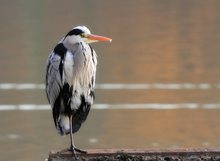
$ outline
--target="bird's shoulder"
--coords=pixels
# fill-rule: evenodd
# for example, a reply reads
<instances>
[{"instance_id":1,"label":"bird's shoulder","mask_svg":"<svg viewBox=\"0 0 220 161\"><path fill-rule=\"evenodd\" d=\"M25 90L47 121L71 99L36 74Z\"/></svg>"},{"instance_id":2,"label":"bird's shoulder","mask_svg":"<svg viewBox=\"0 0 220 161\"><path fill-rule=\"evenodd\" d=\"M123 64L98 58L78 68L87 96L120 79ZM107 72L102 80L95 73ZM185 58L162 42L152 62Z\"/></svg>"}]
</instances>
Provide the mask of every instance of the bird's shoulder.
<instances>
[{"instance_id":1,"label":"bird's shoulder","mask_svg":"<svg viewBox=\"0 0 220 161\"><path fill-rule=\"evenodd\" d=\"M55 69L58 69L59 67L60 62L65 59L65 56L67 52L69 52L68 50L62 42L59 42L54 48L52 52L50 54L48 58L47 65L53 65Z\"/></svg>"},{"instance_id":2,"label":"bird's shoulder","mask_svg":"<svg viewBox=\"0 0 220 161\"><path fill-rule=\"evenodd\" d=\"M55 54L59 56L63 59L67 51L67 49L62 42L60 43L58 43L55 47L53 51L54 53Z\"/></svg>"}]
</instances>

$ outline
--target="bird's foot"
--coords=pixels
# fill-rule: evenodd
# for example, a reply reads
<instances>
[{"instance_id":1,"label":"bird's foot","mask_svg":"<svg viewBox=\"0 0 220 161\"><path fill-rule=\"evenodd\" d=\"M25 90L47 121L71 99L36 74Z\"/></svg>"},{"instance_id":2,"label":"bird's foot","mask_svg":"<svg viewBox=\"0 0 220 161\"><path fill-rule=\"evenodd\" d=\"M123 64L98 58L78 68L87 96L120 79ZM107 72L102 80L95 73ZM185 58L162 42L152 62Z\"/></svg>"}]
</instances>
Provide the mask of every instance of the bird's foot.
<instances>
[{"instance_id":1,"label":"bird's foot","mask_svg":"<svg viewBox=\"0 0 220 161\"><path fill-rule=\"evenodd\" d=\"M75 151L81 153L86 154L87 152L87 151L76 148L75 147Z\"/></svg>"},{"instance_id":2,"label":"bird's foot","mask_svg":"<svg viewBox=\"0 0 220 161\"><path fill-rule=\"evenodd\" d=\"M67 150L71 151L74 156L76 161L81 161L81 159L77 156L76 152L85 154L88 152L77 148L73 146L72 146Z\"/></svg>"},{"instance_id":3,"label":"bird's foot","mask_svg":"<svg viewBox=\"0 0 220 161\"><path fill-rule=\"evenodd\" d=\"M76 152L86 154L88 152L84 150L82 150L73 146L71 146L68 150L72 152L72 153Z\"/></svg>"}]
</instances>

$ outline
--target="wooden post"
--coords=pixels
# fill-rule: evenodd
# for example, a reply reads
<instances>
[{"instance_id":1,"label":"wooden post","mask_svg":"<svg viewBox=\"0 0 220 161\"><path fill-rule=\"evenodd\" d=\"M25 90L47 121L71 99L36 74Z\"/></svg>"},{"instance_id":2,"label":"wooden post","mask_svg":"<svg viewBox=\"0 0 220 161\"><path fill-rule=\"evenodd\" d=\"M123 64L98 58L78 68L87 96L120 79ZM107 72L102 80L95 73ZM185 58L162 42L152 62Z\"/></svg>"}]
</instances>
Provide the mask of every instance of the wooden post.
<instances>
[{"instance_id":1,"label":"wooden post","mask_svg":"<svg viewBox=\"0 0 220 161\"><path fill-rule=\"evenodd\" d=\"M181 161L220 161L220 149L206 149L200 148L202 149L168 149L164 150L146 149L95 149L87 150L88 154L78 154L78 157L83 161L128 161ZM75 159L72 153L65 150L62 151L56 152L54 152L54 151L50 153L48 161L75 161Z\"/></svg>"}]
</instances>

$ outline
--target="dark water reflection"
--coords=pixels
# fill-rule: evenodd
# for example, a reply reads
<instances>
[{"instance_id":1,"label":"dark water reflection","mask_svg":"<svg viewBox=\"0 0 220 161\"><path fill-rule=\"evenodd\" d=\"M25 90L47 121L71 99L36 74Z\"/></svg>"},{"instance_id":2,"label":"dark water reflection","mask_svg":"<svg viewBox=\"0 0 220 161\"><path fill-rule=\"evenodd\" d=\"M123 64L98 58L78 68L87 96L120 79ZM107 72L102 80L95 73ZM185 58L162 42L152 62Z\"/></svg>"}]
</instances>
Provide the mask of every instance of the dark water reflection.
<instances>
[{"instance_id":1,"label":"dark water reflection","mask_svg":"<svg viewBox=\"0 0 220 161\"><path fill-rule=\"evenodd\" d=\"M0 83L43 83L44 77L45 61L49 53L60 38L71 28L79 24L83 24L87 26L95 33L108 36L114 40L111 44L100 43L93 45L98 54L98 60L97 83L103 83L215 83L219 83L220 75L220 53L220 1L190 0L179 1L173 0L168 1L158 0L143 0L133 1L129 0L111 1L94 0L90 1L62 1L42 0L36 1L26 0L8 1L2 0L0 7L1 28L0 33L1 38L0 53ZM145 148L206 147L220 147L220 131L219 122L220 109L209 110L201 109L192 110L182 109L180 110L93 110L88 120L76 137L76 144L83 148ZM54 129L50 111L0 111L0 161L19 160L26 161L33 160L43 160L51 149L61 149L67 146L69 137L61 138ZM220 89L202 90L196 90L96 90L97 96L96 103L183 103L219 103ZM22 91L8 90L0 90L0 104L47 104L44 93L40 90L26 90Z\"/></svg>"}]
</instances>

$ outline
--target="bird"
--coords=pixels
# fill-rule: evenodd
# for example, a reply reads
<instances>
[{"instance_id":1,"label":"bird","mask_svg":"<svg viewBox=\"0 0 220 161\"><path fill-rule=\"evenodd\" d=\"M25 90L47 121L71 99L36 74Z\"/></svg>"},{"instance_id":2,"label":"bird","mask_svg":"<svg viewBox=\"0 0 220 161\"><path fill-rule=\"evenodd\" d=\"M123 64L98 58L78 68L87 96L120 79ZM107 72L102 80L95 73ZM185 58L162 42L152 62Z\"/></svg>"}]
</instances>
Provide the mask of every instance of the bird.
<instances>
[{"instance_id":1,"label":"bird","mask_svg":"<svg viewBox=\"0 0 220 161\"><path fill-rule=\"evenodd\" d=\"M49 55L46 64L46 72L45 89L47 98L50 105L52 109L52 113L55 126L57 130L60 135L70 135L70 148L67 148L76 155L76 152L83 153L87 152L76 147L74 143L73 134L77 132L85 121L89 113L91 107L94 101L95 96L94 92L96 76L97 56L95 50L91 47L90 43L101 41L107 41L111 42L113 40L107 37L91 34L90 30L85 26L76 26L69 31L57 44Z\"/></svg>"}]
</instances>

